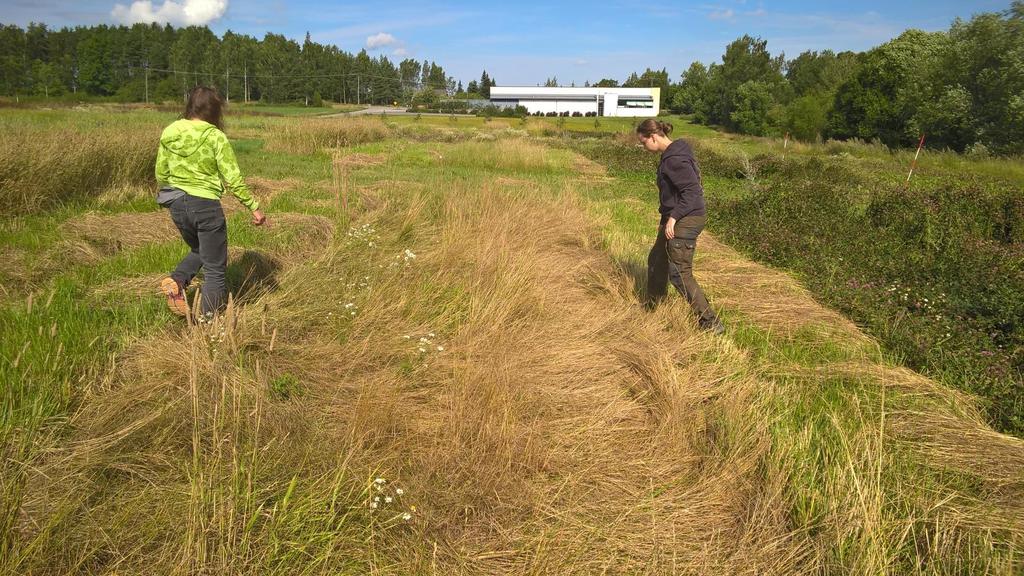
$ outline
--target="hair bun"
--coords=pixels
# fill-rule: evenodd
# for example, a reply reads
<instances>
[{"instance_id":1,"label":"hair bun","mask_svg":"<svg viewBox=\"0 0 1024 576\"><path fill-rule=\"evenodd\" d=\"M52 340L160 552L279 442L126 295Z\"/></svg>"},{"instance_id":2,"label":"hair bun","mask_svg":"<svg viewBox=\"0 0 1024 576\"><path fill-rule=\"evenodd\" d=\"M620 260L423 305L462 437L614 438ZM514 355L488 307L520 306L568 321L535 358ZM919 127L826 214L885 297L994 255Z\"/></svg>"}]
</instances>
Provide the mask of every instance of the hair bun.
<instances>
[{"instance_id":1,"label":"hair bun","mask_svg":"<svg viewBox=\"0 0 1024 576\"><path fill-rule=\"evenodd\" d=\"M667 122L659 121L659 126L663 134L667 136L671 133L673 129L673 125Z\"/></svg>"}]
</instances>

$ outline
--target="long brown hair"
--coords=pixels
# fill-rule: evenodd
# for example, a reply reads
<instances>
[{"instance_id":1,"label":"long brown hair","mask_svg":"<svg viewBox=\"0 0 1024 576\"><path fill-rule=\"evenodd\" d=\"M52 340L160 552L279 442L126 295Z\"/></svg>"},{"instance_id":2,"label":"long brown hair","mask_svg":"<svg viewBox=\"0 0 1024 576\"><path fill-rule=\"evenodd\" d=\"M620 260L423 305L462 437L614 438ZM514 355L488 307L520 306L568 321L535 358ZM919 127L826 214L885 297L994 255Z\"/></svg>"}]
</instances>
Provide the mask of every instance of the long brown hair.
<instances>
[{"instance_id":1,"label":"long brown hair","mask_svg":"<svg viewBox=\"0 0 1024 576\"><path fill-rule=\"evenodd\" d=\"M639 124L636 129L636 133L645 137L649 137L656 134L668 137L667 136L672 133L673 128L672 124L654 119L646 119Z\"/></svg>"},{"instance_id":2,"label":"long brown hair","mask_svg":"<svg viewBox=\"0 0 1024 576\"><path fill-rule=\"evenodd\" d=\"M203 120L223 130L223 102L216 89L206 86L195 86L188 94L186 106L183 117L187 119L198 119Z\"/></svg>"}]
</instances>

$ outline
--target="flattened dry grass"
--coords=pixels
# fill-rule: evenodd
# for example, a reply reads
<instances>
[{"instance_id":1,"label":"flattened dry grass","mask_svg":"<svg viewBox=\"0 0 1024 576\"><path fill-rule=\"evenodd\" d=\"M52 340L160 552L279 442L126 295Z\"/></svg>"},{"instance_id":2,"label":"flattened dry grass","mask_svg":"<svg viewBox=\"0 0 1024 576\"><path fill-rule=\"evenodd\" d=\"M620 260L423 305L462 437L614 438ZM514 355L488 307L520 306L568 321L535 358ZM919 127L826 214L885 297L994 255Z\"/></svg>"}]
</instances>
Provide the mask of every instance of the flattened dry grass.
<instances>
[{"instance_id":1,"label":"flattened dry grass","mask_svg":"<svg viewBox=\"0 0 1024 576\"><path fill-rule=\"evenodd\" d=\"M95 261L125 249L133 249L149 244L173 241L181 237L166 211L155 212L106 214L88 213L69 220L62 225L62 237L66 239L63 249L75 254L75 260Z\"/></svg>"},{"instance_id":2,"label":"flattened dry grass","mask_svg":"<svg viewBox=\"0 0 1024 576\"><path fill-rule=\"evenodd\" d=\"M317 262L284 272L278 289L229 318L222 343L219 331L163 335L141 342L123 358L110 389L99 391L74 419L75 439L44 467L49 482L25 502L24 536L39 546L23 566L58 571L71 564L116 567L121 572L231 569L241 572L282 571L297 573L390 569L452 573L520 573L533 570L585 574L608 568L629 572L665 573L685 567L792 566L803 552L786 547L784 517L755 491L758 456L764 453L763 435L718 424L712 443L702 405L738 410L754 385L726 364L704 358L709 343L672 310L657 318L642 315L628 288L590 238L580 238L567 223L581 208L569 201L464 184L446 193L407 203L405 211L377 213L379 229L393 229L405 220L424 224L375 248L350 240ZM378 473L401 484L417 507L414 521L384 528L366 509L365 481ZM286 400L267 394L284 375L293 376L301 389ZM666 319L681 326L672 348L660 348ZM519 216L491 234L491 223L511 210ZM105 495L82 515L80 500L94 498L97 489ZM412 263L391 257L408 247L417 254ZM433 332L431 352L418 353L416 345ZM357 293L348 285L368 277L371 289ZM349 301L360 307L357 316L341 318ZM387 193L394 202L406 192L397 188ZM86 487L59 498L67 485ZM707 545L721 538L728 546Z\"/></svg>"}]
</instances>

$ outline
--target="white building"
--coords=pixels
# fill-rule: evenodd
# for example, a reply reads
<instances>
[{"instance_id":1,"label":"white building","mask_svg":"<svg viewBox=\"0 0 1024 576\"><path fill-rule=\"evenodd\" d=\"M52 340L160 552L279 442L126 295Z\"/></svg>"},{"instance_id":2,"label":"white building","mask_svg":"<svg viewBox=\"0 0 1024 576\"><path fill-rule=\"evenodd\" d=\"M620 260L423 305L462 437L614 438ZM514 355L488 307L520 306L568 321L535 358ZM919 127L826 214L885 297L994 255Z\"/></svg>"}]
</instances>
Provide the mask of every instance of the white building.
<instances>
[{"instance_id":1,"label":"white building","mask_svg":"<svg viewBox=\"0 0 1024 576\"><path fill-rule=\"evenodd\" d=\"M659 112L660 88L584 87L503 87L495 86L490 88L490 102L496 106L507 107L523 106L532 114L539 112L543 114L554 112L560 114L564 112L616 117L650 117L657 116Z\"/></svg>"}]
</instances>

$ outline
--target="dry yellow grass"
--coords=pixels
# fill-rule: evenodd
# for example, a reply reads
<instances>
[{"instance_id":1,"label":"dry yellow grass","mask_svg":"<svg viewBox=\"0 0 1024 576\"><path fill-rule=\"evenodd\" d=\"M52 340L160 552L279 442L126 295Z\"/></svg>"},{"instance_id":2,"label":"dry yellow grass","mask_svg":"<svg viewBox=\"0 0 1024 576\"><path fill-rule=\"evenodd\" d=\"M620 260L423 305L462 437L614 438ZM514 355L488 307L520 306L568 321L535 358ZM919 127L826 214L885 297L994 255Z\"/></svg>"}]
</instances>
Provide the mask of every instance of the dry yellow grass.
<instances>
[{"instance_id":1,"label":"dry yellow grass","mask_svg":"<svg viewBox=\"0 0 1024 576\"><path fill-rule=\"evenodd\" d=\"M390 129L377 118L321 118L299 120L282 124L267 135L267 149L271 151L304 154L316 153L322 150L336 149L367 142L378 141L388 136Z\"/></svg>"},{"instance_id":2,"label":"dry yellow grass","mask_svg":"<svg viewBox=\"0 0 1024 576\"><path fill-rule=\"evenodd\" d=\"M87 132L71 129L60 130L13 127L0 140L0 157L5 159L0 169L0 207L6 214L35 212L96 197L106 190L144 184L152 178L159 128L154 126L146 129L126 131L121 126L92 128Z\"/></svg>"}]
</instances>

